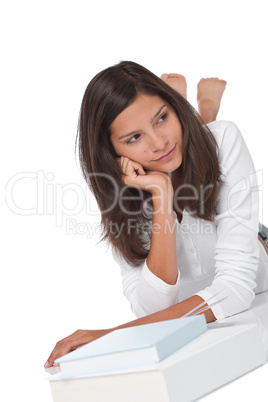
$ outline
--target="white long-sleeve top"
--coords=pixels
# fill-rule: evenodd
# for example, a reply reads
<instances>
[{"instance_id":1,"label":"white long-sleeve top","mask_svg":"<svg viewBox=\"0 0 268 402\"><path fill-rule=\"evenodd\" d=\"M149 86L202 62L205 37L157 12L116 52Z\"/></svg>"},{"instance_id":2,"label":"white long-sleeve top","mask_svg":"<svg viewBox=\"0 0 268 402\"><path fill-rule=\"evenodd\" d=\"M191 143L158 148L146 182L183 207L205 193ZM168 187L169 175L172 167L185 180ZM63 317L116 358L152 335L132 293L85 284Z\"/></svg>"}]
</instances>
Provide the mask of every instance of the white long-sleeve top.
<instances>
[{"instance_id":1,"label":"white long-sleeve top","mask_svg":"<svg viewBox=\"0 0 268 402\"><path fill-rule=\"evenodd\" d=\"M254 298L254 294L268 289L268 256L263 246L258 240L259 209L257 177L251 157L241 134L236 125L227 121L216 121L208 125L217 142L219 150L218 154L220 166L224 183L219 194L216 206L215 222L211 222L192 217L187 211L183 210L183 217L180 224L174 211L176 234L178 275L177 284L169 285L153 274L149 269L145 261L138 267L132 268L116 251L112 254L121 267L123 291L130 303L133 312L138 317L150 314L168 307L196 294L206 301L211 308L215 316L219 320L243 311L249 308Z\"/></svg>"}]
</instances>

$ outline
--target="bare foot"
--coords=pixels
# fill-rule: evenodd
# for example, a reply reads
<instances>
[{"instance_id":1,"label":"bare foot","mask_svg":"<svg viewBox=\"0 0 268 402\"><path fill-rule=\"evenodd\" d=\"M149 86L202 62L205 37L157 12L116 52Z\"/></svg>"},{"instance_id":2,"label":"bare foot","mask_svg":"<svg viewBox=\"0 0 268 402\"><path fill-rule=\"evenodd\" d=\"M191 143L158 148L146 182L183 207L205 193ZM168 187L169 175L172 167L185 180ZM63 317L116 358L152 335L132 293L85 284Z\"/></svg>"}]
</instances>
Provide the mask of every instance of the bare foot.
<instances>
[{"instance_id":1,"label":"bare foot","mask_svg":"<svg viewBox=\"0 0 268 402\"><path fill-rule=\"evenodd\" d=\"M184 76L179 74L166 74L166 73L161 75L161 79L178 92L186 99L187 99L187 85L186 80Z\"/></svg>"},{"instance_id":2,"label":"bare foot","mask_svg":"<svg viewBox=\"0 0 268 402\"><path fill-rule=\"evenodd\" d=\"M198 105L199 113L201 117L205 123L209 123L216 120L217 115L219 110L221 99L227 83L223 80L219 80L218 78L205 78L207 79L202 78L199 82L197 86L198 91L197 96Z\"/></svg>"}]
</instances>

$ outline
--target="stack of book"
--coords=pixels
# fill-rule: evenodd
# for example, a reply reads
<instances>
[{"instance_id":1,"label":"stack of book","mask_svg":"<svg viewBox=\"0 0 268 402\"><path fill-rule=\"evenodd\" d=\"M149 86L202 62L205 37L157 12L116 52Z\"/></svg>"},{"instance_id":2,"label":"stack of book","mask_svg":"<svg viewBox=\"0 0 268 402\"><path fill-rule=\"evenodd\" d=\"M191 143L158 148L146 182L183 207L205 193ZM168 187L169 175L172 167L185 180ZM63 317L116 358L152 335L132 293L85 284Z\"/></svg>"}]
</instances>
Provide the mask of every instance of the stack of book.
<instances>
[{"instance_id":1,"label":"stack of book","mask_svg":"<svg viewBox=\"0 0 268 402\"><path fill-rule=\"evenodd\" d=\"M266 360L257 325L219 326L215 325L212 329L207 330L207 325L203 315L199 315L116 330L60 358L56 362L60 363L61 371L50 379L50 386L54 402L84 402L89 401L106 402L149 402L188 402L193 401L222 385L263 364Z\"/></svg>"}]
</instances>

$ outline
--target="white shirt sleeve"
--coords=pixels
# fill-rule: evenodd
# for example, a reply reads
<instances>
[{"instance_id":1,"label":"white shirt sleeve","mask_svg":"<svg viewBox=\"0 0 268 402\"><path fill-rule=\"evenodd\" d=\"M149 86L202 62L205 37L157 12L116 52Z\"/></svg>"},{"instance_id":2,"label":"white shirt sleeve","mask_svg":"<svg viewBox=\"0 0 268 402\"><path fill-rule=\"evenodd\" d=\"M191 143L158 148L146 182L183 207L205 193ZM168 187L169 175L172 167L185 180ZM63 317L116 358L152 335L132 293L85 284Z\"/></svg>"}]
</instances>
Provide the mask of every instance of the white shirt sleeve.
<instances>
[{"instance_id":1,"label":"white shirt sleeve","mask_svg":"<svg viewBox=\"0 0 268 402\"><path fill-rule=\"evenodd\" d=\"M178 276L176 284L172 285L167 284L151 272L147 266L146 261L140 267L132 267L115 251L113 251L114 260L120 265L122 278L123 290L125 297L129 300L133 313L138 317L140 317L151 314L155 312L171 306L178 302L179 284L179 274Z\"/></svg>"},{"instance_id":2,"label":"white shirt sleeve","mask_svg":"<svg viewBox=\"0 0 268 402\"><path fill-rule=\"evenodd\" d=\"M217 319L221 319L241 312L249 308L254 298L255 279L259 260L258 230L259 216L258 187L255 169L250 155L240 132L236 125L232 123L222 122L225 127L219 151L219 159L222 170L224 183L221 189L217 204L215 220L217 228L217 240L215 252L215 276L211 285L197 294L205 300L210 299L208 303Z\"/></svg>"}]
</instances>

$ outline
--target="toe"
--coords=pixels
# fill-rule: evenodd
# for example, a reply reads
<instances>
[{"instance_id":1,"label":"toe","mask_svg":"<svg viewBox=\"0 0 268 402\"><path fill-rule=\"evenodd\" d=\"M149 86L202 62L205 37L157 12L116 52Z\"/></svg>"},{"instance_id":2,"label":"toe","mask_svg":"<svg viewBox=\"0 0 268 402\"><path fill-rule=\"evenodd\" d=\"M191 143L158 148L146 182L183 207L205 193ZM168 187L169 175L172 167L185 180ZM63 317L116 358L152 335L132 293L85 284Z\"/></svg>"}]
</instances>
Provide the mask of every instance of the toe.
<instances>
[{"instance_id":1,"label":"toe","mask_svg":"<svg viewBox=\"0 0 268 402\"><path fill-rule=\"evenodd\" d=\"M168 78L177 78L185 80L185 77L183 75L176 73L170 73L169 75L168 73Z\"/></svg>"},{"instance_id":2,"label":"toe","mask_svg":"<svg viewBox=\"0 0 268 402\"><path fill-rule=\"evenodd\" d=\"M160 78L165 81L168 77L168 75L169 74L165 73L163 74L162 74Z\"/></svg>"}]
</instances>

